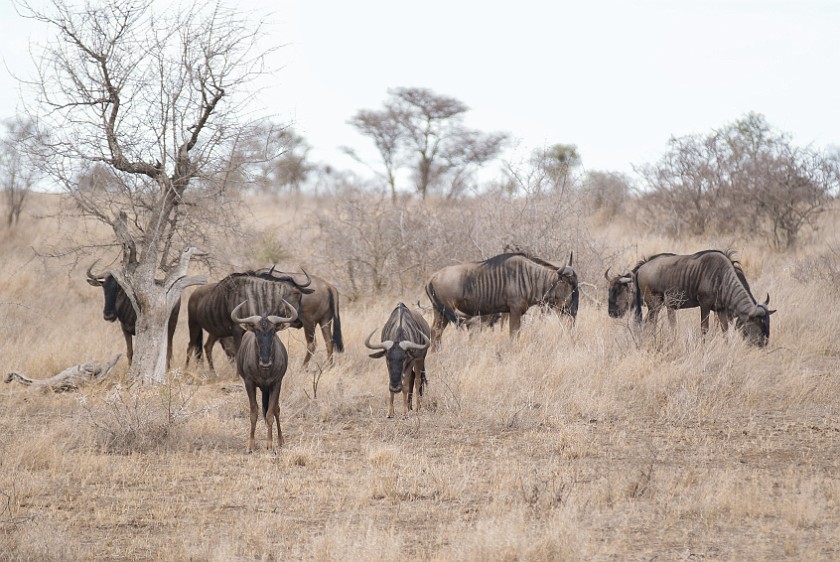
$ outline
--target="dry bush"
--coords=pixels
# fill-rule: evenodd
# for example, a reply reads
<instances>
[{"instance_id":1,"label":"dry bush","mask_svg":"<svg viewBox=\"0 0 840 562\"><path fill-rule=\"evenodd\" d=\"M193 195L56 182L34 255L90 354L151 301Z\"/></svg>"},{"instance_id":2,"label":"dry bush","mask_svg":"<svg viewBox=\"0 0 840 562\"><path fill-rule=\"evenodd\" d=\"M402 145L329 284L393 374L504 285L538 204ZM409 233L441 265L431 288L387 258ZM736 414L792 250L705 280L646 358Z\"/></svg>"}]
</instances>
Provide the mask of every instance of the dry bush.
<instances>
[{"instance_id":1,"label":"dry bush","mask_svg":"<svg viewBox=\"0 0 840 562\"><path fill-rule=\"evenodd\" d=\"M173 383L138 389L127 389L119 386L103 395L84 396L82 400L82 406L88 417L88 423L96 429L97 441L103 451L120 454L148 451L162 448L171 443L179 426L189 414L188 407L192 391Z\"/></svg>"}]
</instances>

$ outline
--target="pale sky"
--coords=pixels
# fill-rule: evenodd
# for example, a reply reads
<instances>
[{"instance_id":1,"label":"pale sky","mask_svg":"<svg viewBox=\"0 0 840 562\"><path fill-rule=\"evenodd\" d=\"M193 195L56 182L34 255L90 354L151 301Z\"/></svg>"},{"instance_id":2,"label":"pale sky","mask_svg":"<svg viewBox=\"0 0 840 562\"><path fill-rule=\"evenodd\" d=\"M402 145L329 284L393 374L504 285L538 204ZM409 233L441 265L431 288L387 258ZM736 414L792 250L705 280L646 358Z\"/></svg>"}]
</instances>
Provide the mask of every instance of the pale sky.
<instances>
[{"instance_id":1,"label":"pale sky","mask_svg":"<svg viewBox=\"0 0 840 562\"><path fill-rule=\"evenodd\" d=\"M272 62L276 68L260 98L278 120L291 122L313 147L311 158L343 169L355 166L337 147L347 144L375 160L372 144L346 123L359 108L380 109L390 87L425 87L460 100L470 107L466 124L483 131L506 131L519 141L521 152L557 143L577 144L585 170L631 172L631 166L655 161L665 152L669 137L709 132L752 111L764 114L770 125L792 134L796 145L840 146L840 0L685 0L627 0L478 2L371 0L321 2L284 0L271 2L242 0L239 9L270 14L272 40L283 45ZM49 29L19 19L8 0L0 8L0 52L7 68L26 73L31 65L26 50L28 41L41 41ZM14 116L18 91L6 68L0 72L0 116Z\"/></svg>"}]
</instances>

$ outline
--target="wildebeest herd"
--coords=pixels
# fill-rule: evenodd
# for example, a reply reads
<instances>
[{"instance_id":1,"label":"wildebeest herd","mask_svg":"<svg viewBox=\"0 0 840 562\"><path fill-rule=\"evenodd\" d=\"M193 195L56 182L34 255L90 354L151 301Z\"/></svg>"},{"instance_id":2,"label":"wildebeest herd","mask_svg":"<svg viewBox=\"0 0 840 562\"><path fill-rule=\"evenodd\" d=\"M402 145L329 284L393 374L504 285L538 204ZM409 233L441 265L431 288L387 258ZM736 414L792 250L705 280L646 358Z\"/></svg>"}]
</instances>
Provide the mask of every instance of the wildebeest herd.
<instances>
[{"instance_id":1,"label":"wildebeest herd","mask_svg":"<svg viewBox=\"0 0 840 562\"><path fill-rule=\"evenodd\" d=\"M302 275L278 272L272 269L232 273L218 282L195 288L188 302L189 342L186 361L206 355L212 371L212 348L218 340L243 380L249 399L251 422L247 451L252 452L258 411L256 388L262 391L262 416L268 428L267 448L273 451L272 426L276 420L279 446L283 445L278 402L281 383L288 366L288 354L276 332L287 327L303 328L307 347L303 368L308 364L315 351L315 327L320 325L325 342L328 364L333 362L333 352L343 352L338 290L328 282L304 271ZM487 326L507 317L511 338L519 332L522 317L533 305L557 312L574 322L579 308L579 283L572 256L561 266L521 252L501 254L482 261L448 266L434 272L424 284L433 312L432 329L419 310L413 310L399 302L381 329L379 343L372 343L373 330L363 344L374 352L369 357L386 359L390 397L388 417L394 417L394 396L403 393L403 416L407 416L415 400L419 411L427 380L425 365L427 350L440 348L442 334L447 325L469 326L476 321ZM641 260L628 272L613 277L606 271L609 316L619 319L632 309L636 323L654 325L660 309L665 308L673 328L676 309L700 307L702 334L707 333L709 313L714 312L725 332L731 320L749 343L764 347L770 336L769 294L762 304L753 297L741 265L730 251L706 250L690 255L660 253ZM87 271L87 282L103 288L105 299L103 315L106 321L120 320L130 363L137 315L121 287L110 274L93 274L91 266ZM181 303L173 309L169 324L167 358L171 358L172 339ZM643 322L642 306L649 310Z\"/></svg>"}]
</instances>

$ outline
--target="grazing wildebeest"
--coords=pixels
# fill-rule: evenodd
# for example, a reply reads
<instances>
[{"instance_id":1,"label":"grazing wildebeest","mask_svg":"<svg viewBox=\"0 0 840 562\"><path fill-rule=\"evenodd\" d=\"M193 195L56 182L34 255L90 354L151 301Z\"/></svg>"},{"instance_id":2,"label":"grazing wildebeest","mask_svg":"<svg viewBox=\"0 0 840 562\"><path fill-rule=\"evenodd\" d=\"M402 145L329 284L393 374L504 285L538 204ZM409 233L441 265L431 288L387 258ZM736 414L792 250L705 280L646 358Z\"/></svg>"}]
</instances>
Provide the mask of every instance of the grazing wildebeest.
<instances>
[{"instance_id":1,"label":"grazing wildebeest","mask_svg":"<svg viewBox=\"0 0 840 562\"><path fill-rule=\"evenodd\" d=\"M655 324L658 312L662 306L667 308L671 325L675 323L675 309L700 307L702 333L706 334L708 330L708 319L710 312L715 312L724 331L728 328L729 321L734 318L737 327L750 343L760 346L766 345L770 335L770 315L776 311L768 309L769 293L764 303L758 303L753 296L740 264L733 259L733 251L706 250L690 255L660 254L641 260L633 270L635 286L634 310L637 320L641 321L643 304L648 307L647 322Z\"/></svg>"},{"instance_id":2,"label":"grazing wildebeest","mask_svg":"<svg viewBox=\"0 0 840 562\"><path fill-rule=\"evenodd\" d=\"M315 332L315 326L320 325L326 348L328 364L333 362L333 350L340 353L344 351L339 310L339 294L337 289L327 281L315 275L311 275L311 283L309 287L314 292L302 294L299 322L290 326L296 328L302 327L307 345L307 353L303 362L303 368L307 366L316 349ZM292 276L292 273L275 272L273 267L269 270L258 270L258 273L264 273L275 276ZM332 327L332 335L329 334Z\"/></svg>"},{"instance_id":3,"label":"grazing wildebeest","mask_svg":"<svg viewBox=\"0 0 840 562\"><path fill-rule=\"evenodd\" d=\"M472 317L500 313L509 313L510 335L514 336L519 331L521 318L532 305L539 305L558 310L574 319L578 308L579 294L577 274L572 267L572 253L566 266L558 267L544 260L521 253L505 253L483 261L447 266L432 274L426 284L426 291L434 310L432 341L436 349L440 344L441 333L449 322L462 325L459 315Z\"/></svg>"},{"instance_id":4,"label":"grazing wildebeest","mask_svg":"<svg viewBox=\"0 0 840 562\"><path fill-rule=\"evenodd\" d=\"M208 294L215 289L217 283L209 283L204 285L198 286L194 289L188 300L188 316L189 338L186 359L186 366L189 365L190 358L193 354L199 362L203 359L203 345L211 349L219 341L229 359L234 360L236 351L232 337L217 338L212 334L208 333L208 338L206 344L203 344L203 330L198 321L203 301Z\"/></svg>"},{"instance_id":5,"label":"grazing wildebeest","mask_svg":"<svg viewBox=\"0 0 840 562\"><path fill-rule=\"evenodd\" d=\"M635 286L633 280L633 273L627 273L613 277L609 276L609 267L605 273L605 278L608 283L608 312L610 317L617 318L624 316L629 309L632 308L635 298Z\"/></svg>"},{"instance_id":6,"label":"grazing wildebeest","mask_svg":"<svg viewBox=\"0 0 840 562\"><path fill-rule=\"evenodd\" d=\"M103 312L104 321L112 322L119 320L126 344L126 354L130 365L133 357L133 337L136 333L136 324L137 316L130 300L126 295L124 290L110 273L93 274L91 265L86 272L87 281L90 285L103 288L105 302ZM167 370L170 365L172 354L172 342L180 311L180 298L171 313L168 325L167 340ZM155 284L162 285L161 281L155 280Z\"/></svg>"},{"instance_id":7,"label":"grazing wildebeest","mask_svg":"<svg viewBox=\"0 0 840 562\"><path fill-rule=\"evenodd\" d=\"M247 331L242 337L236 356L236 364L237 372L244 382L250 405L250 431L246 452L251 453L254 448L255 431L258 414L258 407L256 399L256 388L261 389L262 405L262 415L267 427L267 435L266 448L276 454L273 444L272 422L276 420L279 447L283 446L284 442L279 417L279 396L282 380L288 367L288 356L285 348L276 333L281 324L292 322L298 317L294 307L287 303L292 315L288 317L264 314L253 315L245 318L239 317L239 312L247 303L242 301L230 314L230 318L235 324L243 326Z\"/></svg>"},{"instance_id":8,"label":"grazing wildebeest","mask_svg":"<svg viewBox=\"0 0 840 562\"><path fill-rule=\"evenodd\" d=\"M368 336L365 342L366 347L379 351L370 355L371 359L385 357L389 376L389 386L390 396L388 418L394 418L394 394L403 391L403 413L405 417L412 408L412 397L414 388L417 394L417 411L421 409L421 398L426 383L425 358L430 341L428 324L419 311L411 311L402 302L393 310L381 333L380 344L372 344L370 340L375 330Z\"/></svg>"},{"instance_id":9,"label":"grazing wildebeest","mask_svg":"<svg viewBox=\"0 0 840 562\"><path fill-rule=\"evenodd\" d=\"M214 371L211 345L215 340L229 337L233 337L233 349L238 350L243 333L243 329L231 321L230 313L240 302L247 301L250 314L269 314L278 315L284 310L283 299L287 301L295 308L296 320L300 315L302 295L313 291L308 286L312 280L305 271L306 283L297 283L293 276L252 272L232 273L217 283L196 303L195 310L190 311L190 324L199 327L208 332L208 343L204 346L209 368ZM200 330L191 330L191 339L188 349L195 350L201 345Z\"/></svg>"}]
</instances>

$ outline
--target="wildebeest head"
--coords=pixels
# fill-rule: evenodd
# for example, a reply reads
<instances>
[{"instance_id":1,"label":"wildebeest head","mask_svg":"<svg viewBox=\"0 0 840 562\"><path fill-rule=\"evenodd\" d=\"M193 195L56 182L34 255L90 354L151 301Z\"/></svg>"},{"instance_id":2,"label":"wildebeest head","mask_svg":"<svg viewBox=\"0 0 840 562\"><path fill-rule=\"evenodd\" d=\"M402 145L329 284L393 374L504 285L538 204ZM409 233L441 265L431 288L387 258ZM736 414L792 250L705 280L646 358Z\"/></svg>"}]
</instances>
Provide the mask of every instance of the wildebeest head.
<instances>
[{"instance_id":1,"label":"wildebeest head","mask_svg":"<svg viewBox=\"0 0 840 562\"><path fill-rule=\"evenodd\" d=\"M283 317L271 315L256 315L244 318L238 318L239 310L248 302L243 300L231 313L231 319L236 323L242 325L245 329L254 333L258 355L258 365L260 369L266 370L272 367L272 359L274 355L274 346L280 343L275 334L282 324L293 322L297 319L297 313L294 307L284 300L285 307L292 312L290 317Z\"/></svg>"},{"instance_id":2,"label":"wildebeest head","mask_svg":"<svg viewBox=\"0 0 840 562\"><path fill-rule=\"evenodd\" d=\"M579 301L579 295L578 278L576 272L572 267L573 255L571 252L568 265L557 269L557 279L541 299L541 304L547 308L557 310L574 318L577 313Z\"/></svg>"},{"instance_id":3,"label":"wildebeest head","mask_svg":"<svg viewBox=\"0 0 840 562\"><path fill-rule=\"evenodd\" d=\"M764 303L757 303L751 312L746 315L739 316L736 321L736 325L741 331L748 342L759 347L763 347L767 345L770 335L770 316L777 311L768 309L769 301L769 293Z\"/></svg>"},{"instance_id":4,"label":"wildebeest head","mask_svg":"<svg viewBox=\"0 0 840 562\"><path fill-rule=\"evenodd\" d=\"M403 388L402 380L404 372L411 367L411 362L415 359L415 354L429 347L430 341L427 335L420 333L426 341L424 345L405 340L397 342L390 340L385 340L378 344L372 344L370 340L376 331L375 329L367 338L365 342L366 347L379 351L368 355L372 358L378 358L385 357L389 375L389 391L396 393L401 392Z\"/></svg>"},{"instance_id":5,"label":"wildebeest head","mask_svg":"<svg viewBox=\"0 0 840 562\"><path fill-rule=\"evenodd\" d=\"M109 272L98 274L92 273L92 268L95 263L86 270L87 281L90 285L103 288L105 302L103 312L103 318L109 322L114 322L117 318L117 298L122 289L113 276Z\"/></svg>"},{"instance_id":6,"label":"wildebeest head","mask_svg":"<svg viewBox=\"0 0 840 562\"><path fill-rule=\"evenodd\" d=\"M633 292L633 278L631 273L627 273L613 277L609 277L609 267L605 274L605 278L608 283L608 312L610 317L619 318L623 316L631 308L634 299Z\"/></svg>"},{"instance_id":7,"label":"wildebeest head","mask_svg":"<svg viewBox=\"0 0 840 562\"><path fill-rule=\"evenodd\" d=\"M254 276L264 279L285 282L289 283L297 288L301 295L301 299L297 303L298 318L288 326L299 329L303 327L302 319L304 318L303 303L303 296L313 294L317 291L311 287L312 282L312 278L305 269L301 268L305 280L301 282L296 278L296 274L276 271L273 264L269 269L264 268L251 272ZM285 325L280 329L286 329Z\"/></svg>"}]
</instances>

